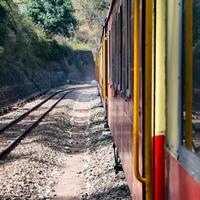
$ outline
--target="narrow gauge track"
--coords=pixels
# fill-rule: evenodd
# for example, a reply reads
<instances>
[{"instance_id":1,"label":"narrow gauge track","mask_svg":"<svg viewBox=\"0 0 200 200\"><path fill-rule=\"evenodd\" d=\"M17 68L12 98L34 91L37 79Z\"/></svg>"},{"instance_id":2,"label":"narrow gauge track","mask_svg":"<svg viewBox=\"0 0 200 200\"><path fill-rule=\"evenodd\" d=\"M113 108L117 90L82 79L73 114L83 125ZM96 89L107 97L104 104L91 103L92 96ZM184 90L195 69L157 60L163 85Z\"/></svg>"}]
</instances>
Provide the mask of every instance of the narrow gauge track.
<instances>
[{"instance_id":1,"label":"narrow gauge track","mask_svg":"<svg viewBox=\"0 0 200 200\"><path fill-rule=\"evenodd\" d=\"M38 124L57 104L71 92L75 90L79 90L92 88L97 86L86 86L84 87L79 87L71 88L59 91L51 95L40 103L29 110L12 121L1 128L0 129L0 159L2 159L12 151L21 141L30 131L38 125Z\"/></svg>"}]
</instances>

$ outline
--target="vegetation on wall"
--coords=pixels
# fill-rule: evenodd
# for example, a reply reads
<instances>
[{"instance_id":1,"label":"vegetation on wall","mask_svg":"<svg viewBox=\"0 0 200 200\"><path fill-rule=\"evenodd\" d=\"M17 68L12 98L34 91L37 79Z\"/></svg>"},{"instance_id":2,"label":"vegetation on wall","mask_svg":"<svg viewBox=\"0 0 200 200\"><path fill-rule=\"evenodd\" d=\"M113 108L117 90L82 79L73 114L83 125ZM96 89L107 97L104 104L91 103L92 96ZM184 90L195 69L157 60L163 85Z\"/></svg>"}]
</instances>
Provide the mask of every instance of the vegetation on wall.
<instances>
[{"instance_id":1,"label":"vegetation on wall","mask_svg":"<svg viewBox=\"0 0 200 200\"><path fill-rule=\"evenodd\" d=\"M0 83L2 84L3 80L6 79L5 84L12 84L19 77L13 77L17 74L14 72L19 72L18 74L24 73L28 74L32 69L41 68L46 68L48 63L53 60L58 60L64 57L69 51L69 47L64 44L52 39L48 39L46 33L41 29L35 26L31 20L27 17L25 13L20 14L17 5L11 0L1 0L0 3Z\"/></svg>"},{"instance_id":2,"label":"vegetation on wall","mask_svg":"<svg viewBox=\"0 0 200 200\"><path fill-rule=\"evenodd\" d=\"M62 60L68 53L74 49L80 49L84 50L88 48L95 50L99 41L105 17L109 7L110 0L97 0L93 1L83 0L7 0L0 0L0 85L11 85L18 82L19 84L22 80L25 73L26 77L33 70L41 69L48 70L48 66L49 62ZM13 2L21 2L18 5Z\"/></svg>"}]
</instances>

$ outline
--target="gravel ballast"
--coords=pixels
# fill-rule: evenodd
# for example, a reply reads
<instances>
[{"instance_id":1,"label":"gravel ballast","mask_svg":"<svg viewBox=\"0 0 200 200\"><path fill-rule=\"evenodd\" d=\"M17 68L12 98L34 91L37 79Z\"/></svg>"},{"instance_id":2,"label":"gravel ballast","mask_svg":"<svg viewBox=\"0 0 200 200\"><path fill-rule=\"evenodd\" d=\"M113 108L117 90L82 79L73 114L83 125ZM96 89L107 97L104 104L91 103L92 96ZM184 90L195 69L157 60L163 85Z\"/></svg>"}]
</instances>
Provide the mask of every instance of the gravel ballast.
<instances>
[{"instance_id":1,"label":"gravel ballast","mask_svg":"<svg viewBox=\"0 0 200 200\"><path fill-rule=\"evenodd\" d=\"M105 200L110 199L121 199L126 200L131 199L128 187L123 172L116 175L113 169L114 164L113 147L113 139L109 131L106 127L105 113L100 101L97 88L75 91L70 93L56 106L54 110L49 113L43 120L11 153L8 157L0 162L0 199L5 200L20 200L31 199L35 200L52 199L56 199L56 189L59 179L63 174L63 169L67 163L74 155L79 154L83 165L80 172L84 185L75 198L84 200L88 199L92 200L99 199ZM84 110L84 105L87 108Z\"/></svg>"}]
</instances>

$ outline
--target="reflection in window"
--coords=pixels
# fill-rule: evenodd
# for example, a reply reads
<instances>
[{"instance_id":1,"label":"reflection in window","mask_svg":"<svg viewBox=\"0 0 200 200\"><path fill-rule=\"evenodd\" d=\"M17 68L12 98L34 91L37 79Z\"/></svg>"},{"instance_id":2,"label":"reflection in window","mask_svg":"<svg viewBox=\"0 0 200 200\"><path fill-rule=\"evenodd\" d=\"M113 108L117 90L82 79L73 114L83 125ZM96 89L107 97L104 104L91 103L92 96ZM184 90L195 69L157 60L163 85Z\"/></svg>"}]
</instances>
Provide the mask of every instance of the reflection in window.
<instances>
[{"instance_id":1,"label":"reflection in window","mask_svg":"<svg viewBox=\"0 0 200 200\"><path fill-rule=\"evenodd\" d=\"M193 149L196 153L200 155L200 19L200 1L198 0L193 0L193 78L192 97L192 122L193 132L192 137L193 145Z\"/></svg>"},{"instance_id":2,"label":"reflection in window","mask_svg":"<svg viewBox=\"0 0 200 200\"><path fill-rule=\"evenodd\" d=\"M190 5L188 4L184 7L186 8L185 13L185 32L184 30L185 38L185 56L184 54L185 60L185 87L184 94L185 98L184 107L184 115L185 121L184 125L185 133L184 142L187 148L194 152L200 156L200 19L200 0L194 0L190 1ZM192 47L191 45L192 42Z\"/></svg>"},{"instance_id":3,"label":"reflection in window","mask_svg":"<svg viewBox=\"0 0 200 200\"><path fill-rule=\"evenodd\" d=\"M132 30L131 19L132 9L131 11L132 6L131 8L132 3L131 0L127 0L127 42L126 47L127 49L126 53L127 52L126 74L126 96L129 97L130 97L131 93L131 52L132 54L131 50L132 44L131 36Z\"/></svg>"}]
</instances>

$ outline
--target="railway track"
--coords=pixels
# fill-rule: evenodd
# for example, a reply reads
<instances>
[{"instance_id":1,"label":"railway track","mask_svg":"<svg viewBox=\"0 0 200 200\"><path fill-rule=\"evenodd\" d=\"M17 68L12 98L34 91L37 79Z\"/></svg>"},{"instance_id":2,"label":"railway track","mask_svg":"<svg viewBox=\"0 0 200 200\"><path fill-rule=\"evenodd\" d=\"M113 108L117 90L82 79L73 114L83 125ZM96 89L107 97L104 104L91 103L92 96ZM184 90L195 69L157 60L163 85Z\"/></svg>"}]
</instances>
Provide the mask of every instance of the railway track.
<instances>
[{"instance_id":1,"label":"railway track","mask_svg":"<svg viewBox=\"0 0 200 200\"><path fill-rule=\"evenodd\" d=\"M35 106L29 110L12 121L1 128L0 129L0 159L2 159L10 153L21 141L32 129L36 127L41 120L63 99L71 92L75 90L80 90L95 87L97 86L86 86L84 87L79 87L71 88L59 91L51 95Z\"/></svg>"}]
</instances>

